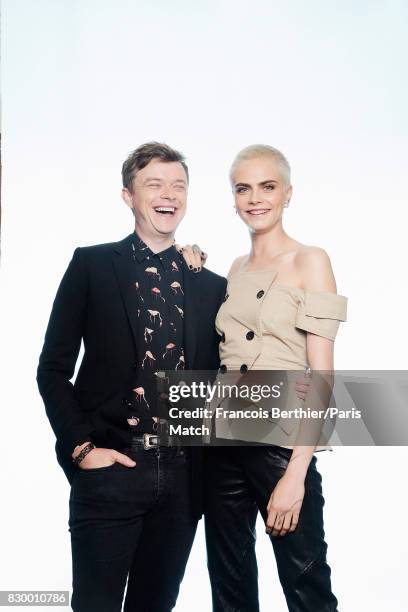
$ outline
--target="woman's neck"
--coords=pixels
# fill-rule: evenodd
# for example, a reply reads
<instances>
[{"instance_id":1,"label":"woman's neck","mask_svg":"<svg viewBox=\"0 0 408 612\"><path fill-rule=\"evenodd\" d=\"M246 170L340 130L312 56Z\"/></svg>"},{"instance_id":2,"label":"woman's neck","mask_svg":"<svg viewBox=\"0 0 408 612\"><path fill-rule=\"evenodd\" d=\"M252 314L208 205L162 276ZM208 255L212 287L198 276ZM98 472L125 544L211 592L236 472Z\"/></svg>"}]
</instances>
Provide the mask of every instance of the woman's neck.
<instances>
[{"instance_id":1,"label":"woman's neck","mask_svg":"<svg viewBox=\"0 0 408 612\"><path fill-rule=\"evenodd\" d=\"M288 236L284 231L282 227L277 227L265 233L251 233L251 248L249 256L249 262L260 262L264 260L270 260L292 247L295 241Z\"/></svg>"}]
</instances>

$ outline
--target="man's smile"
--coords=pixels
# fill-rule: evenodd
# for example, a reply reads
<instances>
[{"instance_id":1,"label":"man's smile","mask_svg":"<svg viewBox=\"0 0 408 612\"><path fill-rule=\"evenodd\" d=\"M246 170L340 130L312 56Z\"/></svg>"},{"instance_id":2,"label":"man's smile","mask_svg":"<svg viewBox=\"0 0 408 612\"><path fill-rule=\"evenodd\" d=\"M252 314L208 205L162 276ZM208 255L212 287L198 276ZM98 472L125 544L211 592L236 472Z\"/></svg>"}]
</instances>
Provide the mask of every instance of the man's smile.
<instances>
[{"instance_id":1,"label":"man's smile","mask_svg":"<svg viewBox=\"0 0 408 612\"><path fill-rule=\"evenodd\" d=\"M176 208L177 207L171 206L160 206L156 207L153 207L154 211L162 215L169 215L173 216L175 214Z\"/></svg>"}]
</instances>

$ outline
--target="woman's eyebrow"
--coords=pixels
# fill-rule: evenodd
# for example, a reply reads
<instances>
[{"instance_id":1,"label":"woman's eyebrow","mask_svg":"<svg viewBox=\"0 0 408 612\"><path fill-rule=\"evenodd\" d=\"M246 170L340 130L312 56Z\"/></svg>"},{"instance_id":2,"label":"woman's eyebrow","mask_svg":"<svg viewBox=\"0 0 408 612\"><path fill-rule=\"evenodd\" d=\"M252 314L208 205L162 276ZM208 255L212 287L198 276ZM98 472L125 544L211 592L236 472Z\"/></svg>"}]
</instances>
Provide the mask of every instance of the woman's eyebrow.
<instances>
[{"instance_id":1,"label":"woman's eyebrow","mask_svg":"<svg viewBox=\"0 0 408 612\"><path fill-rule=\"evenodd\" d=\"M244 183L240 182L242 183L237 183L233 186L238 187L250 187L250 185L246 183Z\"/></svg>"},{"instance_id":2,"label":"woman's eyebrow","mask_svg":"<svg viewBox=\"0 0 408 612\"><path fill-rule=\"evenodd\" d=\"M270 183L278 183L278 181L273 179L269 179L258 183L258 185L263 186ZM240 186L246 187L250 187L251 185L247 183L243 183L241 182L235 184L235 187L242 187Z\"/></svg>"}]
</instances>

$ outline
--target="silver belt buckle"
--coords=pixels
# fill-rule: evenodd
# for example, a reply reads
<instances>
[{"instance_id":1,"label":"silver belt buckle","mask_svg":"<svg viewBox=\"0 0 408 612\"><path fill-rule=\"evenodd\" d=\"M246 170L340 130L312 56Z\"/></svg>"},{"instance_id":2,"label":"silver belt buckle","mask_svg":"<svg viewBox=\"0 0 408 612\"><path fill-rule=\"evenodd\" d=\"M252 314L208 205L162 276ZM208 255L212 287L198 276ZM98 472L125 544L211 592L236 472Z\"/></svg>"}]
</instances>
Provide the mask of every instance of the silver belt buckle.
<instances>
[{"instance_id":1,"label":"silver belt buckle","mask_svg":"<svg viewBox=\"0 0 408 612\"><path fill-rule=\"evenodd\" d=\"M159 435L155 434L144 433L143 436L143 444L144 450L148 450L152 448L157 448L157 444L155 445L150 443L151 438L156 438L158 442Z\"/></svg>"}]
</instances>

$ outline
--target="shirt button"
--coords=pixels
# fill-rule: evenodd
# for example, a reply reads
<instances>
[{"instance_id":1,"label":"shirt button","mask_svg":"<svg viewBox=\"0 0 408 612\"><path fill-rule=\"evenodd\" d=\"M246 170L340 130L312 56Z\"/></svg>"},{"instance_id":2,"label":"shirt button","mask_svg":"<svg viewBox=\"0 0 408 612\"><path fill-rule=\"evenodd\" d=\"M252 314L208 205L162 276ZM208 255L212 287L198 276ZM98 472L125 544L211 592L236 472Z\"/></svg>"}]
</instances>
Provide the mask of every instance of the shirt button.
<instances>
[{"instance_id":1,"label":"shirt button","mask_svg":"<svg viewBox=\"0 0 408 612\"><path fill-rule=\"evenodd\" d=\"M256 297L259 299L261 299L263 296L265 292L263 291L265 290L261 290L257 293Z\"/></svg>"},{"instance_id":2,"label":"shirt button","mask_svg":"<svg viewBox=\"0 0 408 612\"><path fill-rule=\"evenodd\" d=\"M229 295L227 292L223 300L224 303L227 299L228 299Z\"/></svg>"},{"instance_id":3,"label":"shirt button","mask_svg":"<svg viewBox=\"0 0 408 612\"><path fill-rule=\"evenodd\" d=\"M220 372L222 373L226 373L227 371L227 366L223 364L220 367Z\"/></svg>"},{"instance_id":4,"label":"shirt button","mask_svg":"<svg viewBox=\"0 0 408 612\"><path fill-rule=\"evenodd\" d=\"M254 333L253 331L248 331L246 335L246 339L248 340L252 340L253 339L255 334Z\"/></svg>"},{"instance_id":5,"label":"shirt button","mask_svg":"<svg viewBox=\"0 0 408 612\"><path fill-rule=\"evenodd\" d=\"M222 333L221 337L220 342L225 342L225 333Z\"/></svg>"},{"instance_id":6,"label":"shirt button","mask_svg":"<svg viewBox=\"0 0 408 612\"><path fill-rule=\"evenodd\" d=\"M248 368L246 364L242 364L240 368L240 372L242 373L246 373L248 370Z\"/></svg>"}]
</instances>

